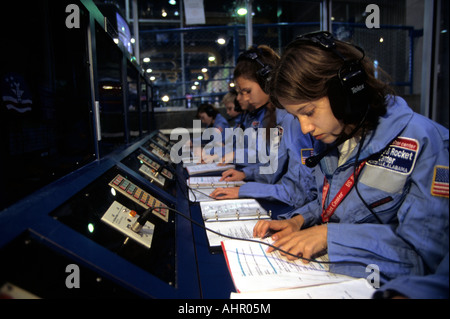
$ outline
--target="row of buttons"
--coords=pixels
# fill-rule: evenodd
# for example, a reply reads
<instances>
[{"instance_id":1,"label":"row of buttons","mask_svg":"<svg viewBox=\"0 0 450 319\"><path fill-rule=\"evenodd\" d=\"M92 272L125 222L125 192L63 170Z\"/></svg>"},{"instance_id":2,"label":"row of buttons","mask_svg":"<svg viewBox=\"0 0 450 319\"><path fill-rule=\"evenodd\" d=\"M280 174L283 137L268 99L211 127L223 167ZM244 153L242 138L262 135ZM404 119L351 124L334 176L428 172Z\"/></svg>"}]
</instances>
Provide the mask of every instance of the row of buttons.
<instances>
[{"instance_id":1,"label":"row of buttons","mask_svg":"<svg viewBox=\"0 0 450 319\"><path fill-rule=\"evenodd\" d=\"M151 159L147 156L141 153L137 158L143 163L145 164L156 171L160 171L159 170L161 167L162 166ZM174 176L173 175L170 171L165 168L163 168L160 173L161 175L172 180ZM162 184L164 185L164 180Z\"/></svg>"},{"instance_id":2,"label":"row of buttons","mask_svg":"<svg viewBox=\"0 0 450 319\"><path fill-rule=\"evenodd\" d=\"M110 183L109 185L145 208L156 207L166 207L168 206L161 202L151 195L140 188L124 177L122 175L118 174ZM153 213L167 222L168 221L169 209L160 208L153 210Z\"/></svg>"}]
</instances>

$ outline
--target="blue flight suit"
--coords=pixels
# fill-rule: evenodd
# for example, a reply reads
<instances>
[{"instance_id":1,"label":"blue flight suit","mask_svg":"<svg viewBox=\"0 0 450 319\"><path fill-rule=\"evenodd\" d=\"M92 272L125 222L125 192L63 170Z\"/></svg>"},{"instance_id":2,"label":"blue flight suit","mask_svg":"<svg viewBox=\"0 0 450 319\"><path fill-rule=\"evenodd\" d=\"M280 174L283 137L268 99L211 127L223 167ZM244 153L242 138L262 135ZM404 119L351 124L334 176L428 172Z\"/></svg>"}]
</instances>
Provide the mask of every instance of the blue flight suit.
<instances>
[{"instance_id":1,"label":"blue flight suit","mask_svg":"<svg viewBox=\"0 0 450 319\"><path fill-rule=\"evenodd\" d=\"M246 166L251 164L255 164L259 162L258 147L258 136L255 137L257 138L249 142L248 137L244 137L243 142L235 137L226 140L228 144L232 143L232 149L234 153L234 163L241 167ZM266 114L267 109L266 105L264 105L250 112L243 113L239 125L236 125L234 129L242 129L244 132L248 129L254 129L256 133L258 128L264 128L263 120ZM228 148L224 148L223 154L230 151ZM271 146L266 144L267 150ZM266 134L269 134L269 131L266 131Z\"/></svg>"},{"instance_id":2,"label":"blue flight suit","mask_svg":"<svg viewBox=\"0 0 450 319\"><path fill-rule=\"evenodd\" d=\"M222 143L226 142L225 141L225 129L228 128L229 128L229 124L225 117L218 113L215 118L212 127L217 128L222 134Z\"/></svg>"},{"instance_id":3,"label":"blue flight suit","mask_svg":"<svg viewBox=\"0 0 450 319\"><path fill-rule=\"evenodd\" d=\"M385 292L392 291L396 294L400 294L406 297L416 299L449 299L449 254L447 254L439 265L435 273L422 276L415 275L411 276L401 276L390 281L385 284L374 293L374 298L390 298L390 294Z\"/></svg>"},{"instance_id":4,"label":"blue flight suit","mask_svg":"<svg viewBox=\"0 0 450 319\"><path fill-rule=\"evenodd\" d=\"M292 206L299 207L316 198L317 192L311 170L304 163L305 159L312 154L313 148L313 140L309 134L304 135L301 130L300 125L297 119L286 111L281 109L276 109L277 125L280 133L280 140L278 150L278 164L275 171L270 174L260 174L260 168L269 166L261 163L245 166L242 170L246 175L245 181L249 181L240 187L239 192L239 198L264 198L278 200Z\"/></svg>"},{"instance_id":5,"label":"blue flight suit","mask_svg":"<svg viewBox=\"0 0 450 319\"><path fill-rule=\"evenodd\" d=\"M212 134L209 138L206 130L202 135L202 146L208 146L205 148L205 152L210 155L213 155L216 148L224 148L222 146L225 142L225 133L227 128L229 128L229 124L227 120L219 112L215 118L213 123L206 128L210 129L214 128L218 130L217 132L221 134L221 138L220 143Z\"/></svg>"},{"instance_id":6,"label":"blue flight suit","mask_svg":"<svg viewBox=\"0 0 450 319\"><path fill-rule=\"evenodd\" d=\"M376 129L368 133L360 155L359 160L368 159L357 180L357 188L363 199L384 223L380 225L364 204L353 187L337 208L327 224L327 248L330 261L339 263L330 264L330 271L357 277L368 277L365 265L374 264L379 267L382 283L400 276L411 275L427 275L435 272L442 259L449 251L449 201L448 197L449 169L449 131L440 125L412 111L401 97L388 97L387 113L379 119L379 123ZM324 208L328 205L354 171L354 164L357 146L345 163L338 167L338 156L337 151L324 157L314 171L318 192L317 199L294 211L279 217L288 219L300 213L305 219L304 228L322 223L322 195L325 175L330 186ZM318 141L314 147L317 153L325 149L326 145Z\"/></svg>"}]
</instances>

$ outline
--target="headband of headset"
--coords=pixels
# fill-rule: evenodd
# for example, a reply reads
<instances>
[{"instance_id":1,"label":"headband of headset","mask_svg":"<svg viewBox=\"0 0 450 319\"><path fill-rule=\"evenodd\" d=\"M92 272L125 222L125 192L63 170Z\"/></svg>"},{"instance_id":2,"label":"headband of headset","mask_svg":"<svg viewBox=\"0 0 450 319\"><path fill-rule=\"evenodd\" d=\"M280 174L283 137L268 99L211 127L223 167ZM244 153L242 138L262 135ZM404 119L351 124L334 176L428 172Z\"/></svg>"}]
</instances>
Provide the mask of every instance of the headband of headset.
<instances>
[{"instance_id":1,"label":"headband of headset","mask_svg":"<svg viewBox=\"0 0 450 319\"><path fill-rule=\"evenodd\" d=\"M269 65L264 63L261 58L262 56L262 50L254 44L250 49L242 53L239 57L237 61L238 62L243 59L245 59L256 62L260 67L256 73L256 77L261 88L266 92L267 83L270 79L270 74L273 68Z\"/></svg>"},{"instance_id":2,"label":"headband of headset","mask_svg":"<svg viewBox=\"0 0 450 319\"><path fill-rule=\"evenodd\" d=\"M362 53L362 57L356 60L347 58L337 50L336 42L332 34L326 31L319 31L298 36L293 42L302 41L307 41L312 43L323 49L331 52L342 60L343 64L339 69L336 76L331 79L328 84L328 95L332 110L336 118L343 120L346 123L356 123L360 121L366 113L369 107L368 100L368 96L366 82L366 73L363 68L361 62L365 58L365 53L361 47L351 44Z\"/></svg>"}]
</instances>

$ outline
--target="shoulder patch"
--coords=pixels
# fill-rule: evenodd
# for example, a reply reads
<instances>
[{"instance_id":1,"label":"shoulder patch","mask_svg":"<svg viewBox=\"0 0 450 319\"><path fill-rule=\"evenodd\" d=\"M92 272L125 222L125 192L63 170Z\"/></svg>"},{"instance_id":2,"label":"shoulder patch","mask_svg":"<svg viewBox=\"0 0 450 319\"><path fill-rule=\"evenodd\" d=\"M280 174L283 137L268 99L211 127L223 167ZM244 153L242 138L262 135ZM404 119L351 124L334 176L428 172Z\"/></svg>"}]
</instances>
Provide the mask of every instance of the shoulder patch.
<instances>
[{"instance_id":1,"label":"shoulder patch","mask_svg":"<svg viewBox=\"0 0 450 319\"><path fill-rule=\"evenodd\" d=\"M444 197L449 198L449 168L448 166L444 166L436 165L434 168L433 179L431 189L431 194L434 196Z\"/></svg>"},{"instance_id":2,"label":"shoulder patch","mask_svg":"<svg viewBox=\"0 0 450 319\"><path fill-rule=\"evenodd\" d=\"M313 156L314 151L313 148L307 148L305 149L301 149L301 161L304 166L305 164L306 159L312 156Z\"/></svg>"}]
</instances>

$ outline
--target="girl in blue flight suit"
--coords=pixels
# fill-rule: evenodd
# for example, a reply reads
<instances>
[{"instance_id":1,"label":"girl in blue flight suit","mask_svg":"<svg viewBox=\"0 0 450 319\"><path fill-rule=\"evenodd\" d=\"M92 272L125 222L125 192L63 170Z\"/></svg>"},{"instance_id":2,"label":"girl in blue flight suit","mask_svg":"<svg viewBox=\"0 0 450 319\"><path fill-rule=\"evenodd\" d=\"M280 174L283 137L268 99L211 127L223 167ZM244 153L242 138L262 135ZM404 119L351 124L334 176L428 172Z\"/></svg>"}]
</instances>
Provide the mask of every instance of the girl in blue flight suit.
<instances>
[{"instance_id":1,"label":"girl in blue flight suit","mask_svg":"<svg viewBox=\"0 0 450 319\"><path fill-rule=\"evenodd\" d=\"M229 127L228 121L224 118L214 106L210 104L202 104L198 107L197 114L197 118L199 118L203 124L205 124L207 128L215 128L221 133L222 137L222 144L225 140L225 129ZM203 140L201 144L206 144Z\"/></svg>"},{"instance_id":2,"label":"girl in blue flight suit","mask_svg":"<svg viewBox=\"0 0 450 319\"><path fill-rule=\"evenodd\" d=\"M276 233L272 237L275 246L283 250L288 258L310 258L328 252L331 271L356 277L368 277L366 265L375 265L379 268L381 283L405 276L420 276L434 274L449 251L449 202L448 198L449 168L449 130L412 111L403 99L395 95L387 85L374 77L373 65L361 49L335 39L328 32L301 35L288 46L272 76L271 98L299 119L303 133L308 133L316 139L315 156L309 158L308 164L313 167L318 191L317 199L277 220L258 223L254 229L254 237L262 237L270 230Z\"/></svg>"},{"instance_id":3,"label":"girl in blue flight suit","mask_svg":"<svg viewBox=\"0 0 450 319\"><path fill-rule=\"evenodd\" d=\"M298 121L283 109L278 109L270 102L266 86L271 70L279 60L279 56L268 46L260 46L251 48L240 56L234 71L234 76L239 103L246 112L243 116L241 129L275 128L278 132L275 143L278 145L276 163L253 163L243 162L238 159L244 157L248 159L262 150L246 147L240 150L235 148L235 163L242 166L241 170L229 170L224 173L222 179L226 181L245 180L250 181L240 187L219 188L209 195L217 199L249 198L265 198L280 201L292 206L301 206L315 198L316 194L310 169L302 161L302 156L312 151L313 141L310 136L302 134ZM267 129L266 134L270 134Z\"/></svg>"}]
</instances>

